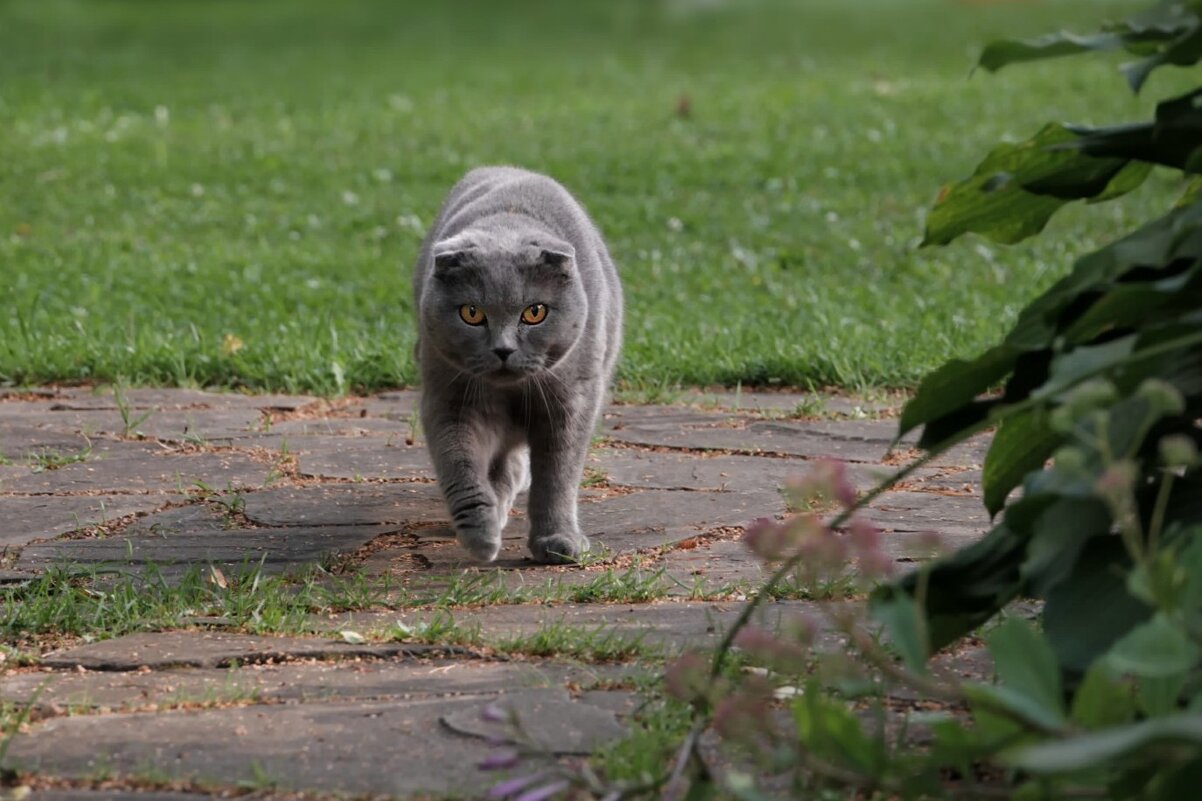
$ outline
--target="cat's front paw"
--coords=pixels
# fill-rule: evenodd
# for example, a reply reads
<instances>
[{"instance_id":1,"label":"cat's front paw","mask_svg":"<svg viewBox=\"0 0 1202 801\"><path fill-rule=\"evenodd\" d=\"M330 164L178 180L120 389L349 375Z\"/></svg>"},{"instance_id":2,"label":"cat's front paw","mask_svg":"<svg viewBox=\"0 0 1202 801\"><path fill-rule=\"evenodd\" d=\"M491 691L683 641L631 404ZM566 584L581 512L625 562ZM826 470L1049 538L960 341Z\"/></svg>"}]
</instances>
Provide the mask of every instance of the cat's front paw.
<instances>
[{"instance_id":1,"label":"cat's front paw","mask_svg":"<svg viewBox=\"0 0 1202 801\"><path fill-rule=\"evenodd\" d=\"M495 507L481 508L479 515L473 515L468 519L456 521L453 525L458 543L475 561L490 562L496 559L501 547L501 527L497 524Z\"/></svg>"},{"instance_id":2,"label":"cat's front paw","mask_svg":"<svg viewBox=\"0 0 1202 801\"><path fill-rule=\"evenodd\" d=\"M477 538L469 539L461 535L456 536L460 544L474 560L484 562L493 562L497 557L501 547L501 540L499 534L493 539Z\"/></svg>"},{"instance_id":3,"label":"cat's front paw","mask_svg":"<svg viewBox=\"0 0 1202 801\"><path fill-rule=\"evenodd\" d=\"M560 564L576 562L589 548L589 540L582 534L552 534L535 539L531 538L529 545L533 559L537 562L548 564Z\"/></svg>"}]
</instances>

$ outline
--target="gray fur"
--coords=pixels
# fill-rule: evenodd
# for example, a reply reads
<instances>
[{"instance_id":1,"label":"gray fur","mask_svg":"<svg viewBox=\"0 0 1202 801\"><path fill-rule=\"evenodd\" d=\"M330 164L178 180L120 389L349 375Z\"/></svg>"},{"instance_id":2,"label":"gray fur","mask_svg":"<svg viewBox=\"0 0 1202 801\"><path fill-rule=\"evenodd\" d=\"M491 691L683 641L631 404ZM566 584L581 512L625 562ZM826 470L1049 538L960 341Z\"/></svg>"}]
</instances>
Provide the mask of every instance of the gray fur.
<instances>
[{"instance_id":1,"label":"gray fur","mask_svg":"<svg viewBox=\"0 0 1202 801\"><path fill-rule=\"evenodd\" d=\"M517 494L529 487L530 550L536 561L571 561L589 547L577 521L577 492L586 455L620 350L623 306L619 277L597 229L579 203L552 178L507 166L474 169L452 188L422 246L414 277L414 296L419 315L418 357L422 382L421 418L437 476L460 544L475 558L490 562L499 552L502 531ZM533 326L520 321L524 308L540 302L548 308L545 320ZM486 323L474 327L461 320L459 308L473 304L486 314ZM513 350L503 359L495 350Z\"/></svg>"}]
</instances>

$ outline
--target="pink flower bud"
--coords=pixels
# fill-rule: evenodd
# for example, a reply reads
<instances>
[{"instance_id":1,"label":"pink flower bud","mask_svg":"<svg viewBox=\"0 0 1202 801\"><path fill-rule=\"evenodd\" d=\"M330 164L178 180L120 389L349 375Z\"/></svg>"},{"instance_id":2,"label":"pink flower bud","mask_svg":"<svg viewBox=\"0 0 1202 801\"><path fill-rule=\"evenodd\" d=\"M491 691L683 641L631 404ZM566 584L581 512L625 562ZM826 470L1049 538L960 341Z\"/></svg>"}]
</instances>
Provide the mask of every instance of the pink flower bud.
<instances>
[{"instance_id":1,"label":"pink flower bud","mask_svg":"<svg viewBox=\"0 0 1202 801\"><path fill-rule=\"evenodd\" d=\"M782 672L800 671L806 666L807 652L796 642L787 641L755 626L746 626L737 633L733 644L758 661L764 662Z\"/></svg>"},{"instance_id":2,"label":"pink flower bud","mask_svg":"<svg viewBox=\"0 0 1202 801\"><path fill-rule=\"evenodd\" d=\"M796 539L790 531L788 525L777 522L767 518L757 518L745 531L743 539L749 548L759 557L766 560L773 560L783 558L795 544Z\"/></svg>"},{"instance_id":3,"label":"pink flower bud","mask_svg":"<svg viewBox=\"0 0 1202 801\"><path fill-rule=\"evenodd\" d=\"M665 672L665 687L668 693L679 700L690 702L705 695L708 688L709 676L709 660L704 656L696 652L688 652L669 665Z\"/></svg>"}]
</instances>

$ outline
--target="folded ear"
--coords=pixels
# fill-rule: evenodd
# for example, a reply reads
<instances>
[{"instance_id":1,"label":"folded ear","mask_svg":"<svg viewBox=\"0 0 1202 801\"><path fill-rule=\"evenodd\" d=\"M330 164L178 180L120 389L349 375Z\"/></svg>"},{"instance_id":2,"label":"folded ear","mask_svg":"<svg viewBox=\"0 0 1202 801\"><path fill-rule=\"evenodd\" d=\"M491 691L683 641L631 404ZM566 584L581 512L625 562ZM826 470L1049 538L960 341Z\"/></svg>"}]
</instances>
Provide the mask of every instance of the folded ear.
<instances>
[{"instance_id":1,"label":"folded ear","mask_svg":"<svg viewBox=\"0 0 1202 801\"><path fill-rule=\"evenodd\" d=\"M432 248L435 269L443 269L463 266L470 252L475 246L464 237L458 236L435 243Z\"/></svg>"},{"instance_id":2,"label":"folded ear","mask_svg":"<svg viewBox=\"0 0 1202 801\"><path fill-rule=\"evenodd\" d=\"M540 249L539 259L541 263L556 267L565 265L575 258L575 250L571 244L557 240L541 240L532 244Z\"/></svg>"}]
</instances>

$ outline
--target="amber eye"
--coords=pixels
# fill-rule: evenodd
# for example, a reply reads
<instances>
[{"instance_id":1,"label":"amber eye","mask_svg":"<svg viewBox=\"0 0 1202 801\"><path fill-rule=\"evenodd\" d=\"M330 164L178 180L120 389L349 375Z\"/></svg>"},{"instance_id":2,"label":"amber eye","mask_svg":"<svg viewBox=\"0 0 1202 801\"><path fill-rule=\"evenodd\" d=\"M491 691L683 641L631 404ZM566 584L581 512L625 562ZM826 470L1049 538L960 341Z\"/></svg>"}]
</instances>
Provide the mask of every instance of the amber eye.
<instances>
[{"instance_id":1,"label":"amber eye","mask_svg":"<svg viewBox=\"0 0 1202 801\"><path fill-rule=\"evenodd\" d=\"M483 324L485 320L485 316L484 312L474 305L466 304L459 307L459 313L462 320L468 325L477 326Z\"/></svg>"},{"instance_id":2,"label":"amber eye","mask_svg":"<svg viewBox=\"0 0 1202 801\"><path fill-rule=\"evenodd\" d=\"M522 313L521 318L523 323L530 325L536 325L544 321L547 315L547 308L543 303L529 305Z\"/></svg>"}]
</instances>

